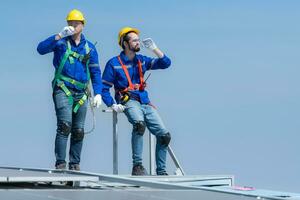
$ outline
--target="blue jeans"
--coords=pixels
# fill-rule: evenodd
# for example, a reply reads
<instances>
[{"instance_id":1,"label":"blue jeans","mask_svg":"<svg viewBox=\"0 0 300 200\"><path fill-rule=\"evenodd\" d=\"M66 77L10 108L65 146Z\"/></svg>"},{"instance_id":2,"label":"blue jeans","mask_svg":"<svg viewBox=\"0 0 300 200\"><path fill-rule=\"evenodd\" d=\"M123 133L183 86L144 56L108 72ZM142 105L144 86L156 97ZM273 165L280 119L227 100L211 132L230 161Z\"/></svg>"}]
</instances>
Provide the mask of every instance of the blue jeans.
<instances>
[{"instance_id":1,"label":"blue jeans","mask_svg":"<svg viewBox=\"0 0 300 200\"><path fill-rule=\"evenodd\" d=\"M73 103L69 102L69 98L66 95L64 91L59 88L55 87L53 93L53 98L57 119L57 130L55 142L55 147L56 165L66 163L65 159L66 157L66 149L69 135L71 134L70 146L69 155L69 165L80 164L80 157L82 148L84 131L84 126L87 109L87 101L78 109L77 113L74 113L73 110L74 107L84 94L83 92L76 92L70 89L73 99Z\"/></svg>"},{"instance_id":2,"label":"blue jeans","mask_svg":"<svg viewBox=\"0 0 300 200\"><path fill-rule=\"evenodd\" d=\"M142 121L145 122L146 126L153 135L157 138L164 135L168 133L168 131L165 126L157 111L153 106L146 104L142 104L135 100L130 100L125 104L126 108L124 112L127 117L129 122L133 125L138 122ZM131 139L132 147L132 153L133 165L142 164L143 137L143 135L135 131L133 127L132 136L132 141ZM157 175L166 171L166 162L167 146L160 144L158 141L156 144L156 165L157 167L156 169Z\"/></svg>"}]
</instances>

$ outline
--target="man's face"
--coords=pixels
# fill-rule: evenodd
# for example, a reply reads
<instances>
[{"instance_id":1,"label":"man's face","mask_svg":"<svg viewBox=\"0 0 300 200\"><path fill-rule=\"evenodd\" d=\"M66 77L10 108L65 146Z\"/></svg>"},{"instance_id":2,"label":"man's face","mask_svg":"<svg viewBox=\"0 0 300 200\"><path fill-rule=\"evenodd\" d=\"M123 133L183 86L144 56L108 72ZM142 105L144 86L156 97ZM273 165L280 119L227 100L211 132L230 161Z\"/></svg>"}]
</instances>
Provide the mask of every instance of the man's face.
<instances>
[{"instance_id":1,"label":"man's face","mask_svg":"<svg viewBox=\"0 0 300 200\"><path fill-rule=\"evenodd\" d=\"M140 50L140 41L139 37L136 33L132 32L128 34L129 39L128 42L128 46L129 50L136 52L139 52Z\"/></svg>"},{"instance_id":2,"label":"man's face","mask_svg":"<svg viewBox=\"0 0 300 200\"><path fill-rule=\"evenodd\" d=\"M68 20L68 25L74 27L75 31L75 34L78 33L82 32L84 24L83 26L83 23L81 21L73 20L69 21Z\"/></svg>"}]
</instances>

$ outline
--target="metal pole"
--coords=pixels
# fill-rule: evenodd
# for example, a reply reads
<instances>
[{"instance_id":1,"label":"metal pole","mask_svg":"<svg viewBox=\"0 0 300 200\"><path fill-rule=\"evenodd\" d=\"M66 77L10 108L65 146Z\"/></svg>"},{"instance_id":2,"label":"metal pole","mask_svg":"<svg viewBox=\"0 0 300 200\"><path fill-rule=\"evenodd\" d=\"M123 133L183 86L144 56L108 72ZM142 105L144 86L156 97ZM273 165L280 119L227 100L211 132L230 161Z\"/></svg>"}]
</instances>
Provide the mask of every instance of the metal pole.
<instances>
[{"instance_id":1,"label":"metal pole","mask_svg":"<svg viewBox=\"0 0 300 200\"><path fill-rule=\"evenodd\" d=\"M113 111L113 174L118 174L118 139L117 126L118 120L117 116L117 112Z\"/></svg>"},{"instance_id":2,"label":"metal pole","mask_svg":"<svg viewBox=\"0 0 300 200\"><path fill-rule=\"evenodd\" d=\"M177 168L176 173L177 175L181 175L184 176L185 174L183 170L183 169L179 163L178 159L176 158L175 154L172 149L170 145L168 147L168 152L176 167Z\"/></svg>"},{"instance_id":3,"label":"metal pole","mask_svg":"<svg viewBox=\"0 0 300 200\"><path fill-rule=\"evenodd\" d=\"M152 134L151 135L150 131L148 131L149 135L149 163L150 175L155 175L155 149L153 145L154 143L154 138Z\"/></svg>"}]
</instances>

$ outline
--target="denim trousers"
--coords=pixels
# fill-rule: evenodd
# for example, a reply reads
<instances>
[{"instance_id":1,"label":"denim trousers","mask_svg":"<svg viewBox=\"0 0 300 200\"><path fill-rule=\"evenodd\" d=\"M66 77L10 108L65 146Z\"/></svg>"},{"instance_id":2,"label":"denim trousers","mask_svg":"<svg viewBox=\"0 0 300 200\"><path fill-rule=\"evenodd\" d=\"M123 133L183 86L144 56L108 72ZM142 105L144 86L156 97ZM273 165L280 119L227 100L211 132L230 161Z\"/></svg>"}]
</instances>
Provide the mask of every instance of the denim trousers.
<instances>
[{"instance_id":1,"label":"denim trousers","mask_svg":"<svg viewBox=\"0 0 300 200\"><path fill-rule=\"evenodd\" d=\"M57 120L57 128L55 142L55 147L56 165L66 163L65 158L66 160L66 149L69 135L71 135L70 143L69 156L69 165L80 164L80 159L83 142L84 125L86 116L87 108L87 101L81 106L75 114L73 111L73 109L77 103L82 97L84 94L84 92L80 92L69 89L73 97L73 101L71 102L63 90L55 86L53 93L53 98ZM78 130L81 130L82 137L78 137Z\"/></svg>"},{"instance_id":2,"label":"denim trousers","mask_svg":"<svg viewBox=\"0 0 300 200\"><path fill-rule=\"evenodd\" d=\"M156 109L152 106L147 104L142 104L138 101L134 100L130 100L125 104L126 108L124 112L127 117L128 121L133 125L137 122L141 121L145 122L146 126L151 133L157 137L167 134L168 130L166 129L164 124ZM132 153L133 165L142 164L143 139L143 135L136 132L133 127L131 143L132 145ZM156 150L155 154L156 158L156 171L158 174L166 171L166 162L167 146L163 145L156 141Z\"/></svg>"}]
</instances>

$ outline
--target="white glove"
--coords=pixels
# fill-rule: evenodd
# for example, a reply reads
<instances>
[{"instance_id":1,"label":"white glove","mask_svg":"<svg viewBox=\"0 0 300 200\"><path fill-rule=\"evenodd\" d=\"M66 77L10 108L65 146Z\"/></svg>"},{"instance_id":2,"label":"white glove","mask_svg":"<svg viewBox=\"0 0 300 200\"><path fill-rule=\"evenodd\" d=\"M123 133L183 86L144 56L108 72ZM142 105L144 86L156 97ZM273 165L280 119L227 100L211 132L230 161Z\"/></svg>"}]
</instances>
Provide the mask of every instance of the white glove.
<instances>
[{"instance_id":1,"label":"white glove","mask_svg":"<svg viewBox=\"0 0 300 200\"><path fill-rule=\"evenodd\" d=\"M72 35L75 33L75 30L73 26L67 26L65 27L61 30L62 31L57 34L62 38Z\"/></svg>"},{"instance_id":2,"label":"white glove","mask_svg":"<svg viewBox=\"0 0 300 200\"><path fill-rule=\"evenodd\" d=\"M102 98L100 94L96 94L98 95L94 96L93 102L93 106L97 108L99 108L102 103Z\"/></svg>"},{"instance_id":3,"label":"white glove","mask_svg":"<svg viewBox=\"0 0 300 200\"><path fill-rule=\"evenodd\" d=\"M111 107L111 109L115 111L116 112L120 113L124 111L126 107L121 104L113 104Z\"/></svg>"},{"instance_id":4,"label":"white glove","mask_svg":"<svg viewBox=\"0 0 300 200\"><path fill-rule=\"evenodd\" d=\"M143 40L142 41L143 45L147 48L153 51L153 50L157 48L156 44L154 42L151 38L147 38Z\"/></svg>"}]
</instances>

